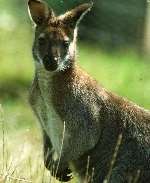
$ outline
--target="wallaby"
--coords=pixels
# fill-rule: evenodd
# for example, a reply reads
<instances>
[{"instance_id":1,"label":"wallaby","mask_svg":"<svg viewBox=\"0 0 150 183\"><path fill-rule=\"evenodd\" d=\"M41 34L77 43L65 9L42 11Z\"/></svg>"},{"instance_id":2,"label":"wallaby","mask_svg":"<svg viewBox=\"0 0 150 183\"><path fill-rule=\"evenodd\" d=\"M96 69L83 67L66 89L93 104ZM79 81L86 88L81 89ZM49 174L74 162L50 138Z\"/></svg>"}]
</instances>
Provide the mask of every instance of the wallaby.
<instances>
[{"instance_id":1,"label":"wallaby","mask_svg":"<svg viewBox=\"0 0 150 183\"><path fill-rule=\"evenodd\" d=\"M44 161L45 165L58 180L66 182L72 178L71 172L76 173L81 182L92 183L101 183L105 182L114 183L146 183L150 182L150 111L144 109L131 102L108 91L100 85L78 66L76 62L76 50L77 28L81 19L92 7L91 3L83 4L69 11L62 15L56 16L53 11L45 2L38 0L29 0L28 4L30 16L35 24L35 38L33 46L33 55L35 62L35 75L30 92L29 100L33 110L41 125L43 135L44 153Z\"/></svg>"}]
</instances>

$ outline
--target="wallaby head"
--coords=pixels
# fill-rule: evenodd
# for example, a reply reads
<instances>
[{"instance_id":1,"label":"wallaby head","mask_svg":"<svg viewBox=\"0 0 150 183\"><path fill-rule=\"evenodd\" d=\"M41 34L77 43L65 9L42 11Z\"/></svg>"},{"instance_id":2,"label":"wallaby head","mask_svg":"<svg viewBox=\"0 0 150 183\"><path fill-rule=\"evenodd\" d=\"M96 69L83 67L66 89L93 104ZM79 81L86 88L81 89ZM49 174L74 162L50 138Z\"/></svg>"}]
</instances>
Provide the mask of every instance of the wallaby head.
<instances>
[{"instance_id":1,"label":"wallaby head","mask_svg":"<svg viewBox=\"0 0 150 183\"><path fill-rule=\"evenodd\" d=\"M28 3L29 10L30 16L33 22L35 23L36 27L35 35L35 39L33 47L33 54L34 58L39 64L43 64L46 70L49 71L60 71L72 66L74 62L75 58L76 46L77 26L81 19L86 13L91 8L92 4L83 4L69 11L62 15L58 16L56 16L54 12L51 8L50 9L46 3L40 0L29 0Z\"/></svg>"}]
</instances>

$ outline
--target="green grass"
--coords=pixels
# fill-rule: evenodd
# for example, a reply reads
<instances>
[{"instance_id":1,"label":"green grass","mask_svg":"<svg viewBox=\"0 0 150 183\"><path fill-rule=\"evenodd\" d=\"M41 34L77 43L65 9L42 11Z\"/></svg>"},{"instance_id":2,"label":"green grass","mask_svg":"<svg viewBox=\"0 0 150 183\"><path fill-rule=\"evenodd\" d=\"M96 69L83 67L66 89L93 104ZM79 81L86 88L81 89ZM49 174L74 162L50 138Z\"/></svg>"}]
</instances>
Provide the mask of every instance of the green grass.
<instances>
[{"instance_id":1,"label":"green grass","mask_svg":"<svg viewBox=\"0 0 150 183\"><path fill-rule=\"evenodd\" d=\"M125 50L118 53L110 54L102 51L98 47L81 44L80 49L80 56L79 58L81 66L86 70L105 87L110 90L122 96L126 97L140 105L146 108L150 109L150 94L149 96L150 90L150 79L149 75L150 71L150 63L148 59L145 59L139 56L134 52L130 50Z\"/></svg>"},{"instance_id":2,"label":"green grass","mask_svg":"<svg viewBox=\"0 0 150 183\"><path fill-rule=\"evenodd\" d=\"M12 178L25 178L28 180L32 180L37 183L44 182L49 182L49 173L44 169L42 155L42 150L41 135L38 123L35 122L36 120L27 102L28 90L33 77L34 69L32 61L31 49L33 33L31 27L27 24L23 24L21 25L16 22L10 30L8 27L0 27L0 52L2 53L0 56L1 63L0 64L0 103L2 104L3 114L0 118L0 149L4 149L4 153L0 150L0 178L7 172L8 174L6 182L19 182L19 180L15 180ZM79 54L78 61L81 66L104 86L108 89L122 96L126 97L144 107L150 109L150 79L149 75L150 71L150 64L149 60L138 56L136 53L130 50L123 50L118 53L111 53L105 52L96 46L93 45L80 43L79 46ZM15 168L15 163L16 161L20 163ZM5 128L5 137L3 134ZM8 180L9 175L11 181Z\"/></svg>"}]
</instances>

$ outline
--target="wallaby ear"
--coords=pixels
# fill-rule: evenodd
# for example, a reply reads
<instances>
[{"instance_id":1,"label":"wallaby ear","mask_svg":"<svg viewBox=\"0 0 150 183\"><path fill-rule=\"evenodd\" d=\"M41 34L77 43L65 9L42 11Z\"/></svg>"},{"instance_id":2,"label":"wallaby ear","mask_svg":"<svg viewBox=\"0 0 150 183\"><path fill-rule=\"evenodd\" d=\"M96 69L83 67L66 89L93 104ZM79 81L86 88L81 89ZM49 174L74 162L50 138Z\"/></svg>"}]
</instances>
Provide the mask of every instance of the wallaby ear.
<instances>
[{"instance_id":1,"label":"wallaby ear","mask_svg":"<svg viewBox=\"0 0 150 183\"><path fill-rule=\"evenodd\" d=\"M64 15L60 15L59 18L62 22L68 26L71 26L69 27L74 29L76 26L88 11L90 11L91 7L92 9L93 3L84 3L86 4L79 5L79 6L75 8L70 11L66 12Z\"/></svg>"},{"instance_id":2,"label":"wallaby ear","mask_svg":"<svg viewBox=\"0 0 150 183\"><path fill-rule=\"evenodd\" d=\"M31 19L35 24L40 25L44 22L50 17L53 15L52 9L51 11L48 6L45 2L44 2L40 0L29 0L28 3L29 14L31 18Z\"/></svg>"}]
</instances>

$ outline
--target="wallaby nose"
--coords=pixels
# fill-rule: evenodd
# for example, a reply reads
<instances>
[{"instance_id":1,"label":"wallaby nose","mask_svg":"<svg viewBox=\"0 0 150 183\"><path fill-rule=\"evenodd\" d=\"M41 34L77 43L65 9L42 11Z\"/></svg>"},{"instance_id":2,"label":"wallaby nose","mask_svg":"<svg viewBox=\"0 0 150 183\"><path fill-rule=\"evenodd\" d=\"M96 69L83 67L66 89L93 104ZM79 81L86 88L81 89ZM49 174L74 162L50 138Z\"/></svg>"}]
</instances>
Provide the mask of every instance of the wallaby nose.
<instances>
[{"instance_id":1,"label":"wallaby nose","mask_svg":"<svg viewBox=\"0 0 150 183\"><path fill-rule=\"evenodd\" d=\"M58 65L58 60L55 56L55 58L50 57L52 56L46 55L43 59L43 63L46 70L49 71L55 71L57 69Z\"/></svg>"}]
</instances>

